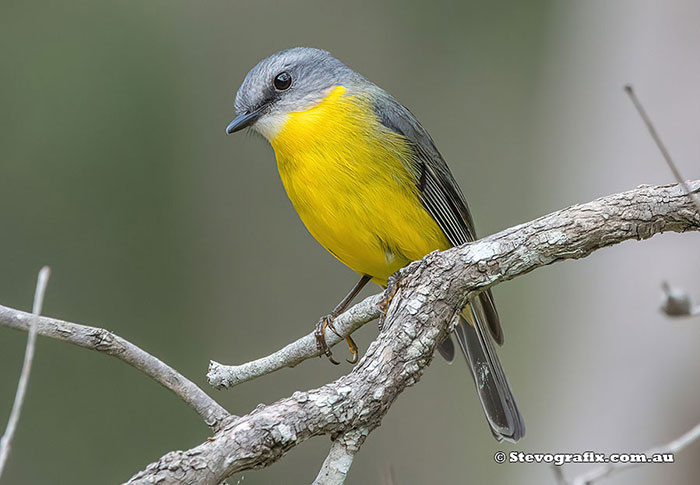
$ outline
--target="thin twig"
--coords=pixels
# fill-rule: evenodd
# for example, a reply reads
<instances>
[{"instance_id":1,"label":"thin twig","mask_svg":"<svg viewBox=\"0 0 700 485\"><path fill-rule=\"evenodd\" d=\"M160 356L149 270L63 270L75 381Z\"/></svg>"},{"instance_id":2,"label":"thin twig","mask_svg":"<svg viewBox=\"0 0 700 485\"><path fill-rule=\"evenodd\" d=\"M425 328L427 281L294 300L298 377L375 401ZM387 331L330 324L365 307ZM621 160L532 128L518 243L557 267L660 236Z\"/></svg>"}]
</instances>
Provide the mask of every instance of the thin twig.
<instances>
[{"instance_id":1,"label":"thin twig","mask_svg":"<svg viewBox=\"0 0 700 485\"><path fill-rule=\"evenodd\" d=\"M21 414L21 410L24 400L31 372L32 365L35 352L35 346L37 331L35 325L30 325L29 328L22 369L13 405L5 432L0 440L0 476L1 478L9 452L11 443ZM32 311L34 315L38 316L41 312L46 288L50 274L50 268L45 266L39 271L36 284Z\"/></svg>"},{"instance_id":2,"label":"thin twig","mask_svg":"<svg viewBox=\"0 0 700 485\"><path fill-rule=\"evenodd\" d=\"M382 476L381 485L397 485L397 481L395 477L395 473L394 466L390 464L383 469Z\"/></svg>"},{"instance_id":3,"label":"thin twig","mask_svg":"<svg viewBox=\"0 0 700 485\"><path fill-rule=\"evenodd\" d=\"M646 462L629 462L621 463L606 463L574 478L570 481L564 482L573 485L589 485L603 478L608 477L617 472L648 463ZM682 450L700 437L700 423L693 428L678 438L664 445L651 448L643 453L648 457L660 454L674 454Z\"/></svg>"},{"instance_id":4,"label":"thin twig","mask_svg":"<svg viewBox=\"0 0 700 485\"><path fill-rule=\"evenodd\" d=\"M694 305L689 293L683 289L671 287L665 280L661 285L663 293L663 299L661 307L661 311L670 317L691 317L700 316L700 304Z\"/></svg>"},{"instance_id":5,"label":"thin twig","mask_svg":"<svg viewBox=\"0 0 700 485\"><path fill-rule=\"evenodd\" d=\"M566 480L561 466L553 465L550 466L555 477L556 483L558 485L568 485Z\"/></svg>"},{"instance_id":6,"label":"thin twig","mask_svg":"<svg viewBox=\"0 0 700 485\"><path fill-rule=\"evenodd\" d=\"M627 84L624 88L634 105L674 176L700 213L700 200L688 185L678 169L631 85ZM646 463L637 461L621 463L607 463L575 477L571 481L563 480L563 473L560 467L555 467L558 483L577 485L587 485L621 470L628 469ZM692 305L689 297L686 293L669 287L668 283L663 282L662 287L665 297L662 309L668 316L692 316L693 312ZM647 456L666 453L676 453L700 437L700 423L677 439L665 445L652 448L643 453ZM699 311L700 307L694 311Z\"/></svg>"},{"instance_id":7,"label":"thin twig","mask_svg":"<svg viewBox=\"0 0 700 485\"><path fill-rule=\"evenodd\" d=\"M636 94L632 85L627 83L624 88L638 112L666 162L677 181L683 188L700 213L700 199L697 194L692 192L685 179L681 174L665 145L662 141L651 120ZM671 289L667 283L663 281L662 286L664 293L664 302L662 306L662 311L671 317L688 316L697 316L700 312L700 306L693 308L690 300L690 296L685 292L677 289Z\"/></svg>"},{"instance_id":8,"label":"thin twig","mask_svg":"<svg viewBox=\"0 0 700 485\"><path fill-rule=\"evenodd\" d=\"M211 361L207 375L208 381L212 386L219 388L229 388L286 367L293 367L307 359L321 355L319 351L314 333L312 332L272 354L244 364L230 366ZM326 343L331 347L344 340L344 337L349 335L366 323L379 317L380 311L378 306L383 295L379 294L368 297L340 315L333 321L336 332L327 332L326 337Z\"/></svg>"},{"instance_id":9,"label":"thin twig","mask_svg":"<svg viewBox=\"0 0 700 485\"><path fill-rule=\"evenodd\" d=\"M128 341L104 329L34 315L0 305L0 326L26 331L33 327L39 335L53 338L110 355L129 364L173 392L195 410L214 431L218 430L225 420L231 416L226 410L194 383L154 356Z\"/></svg>"},{"instance_id":10,"label":"thin twig","mask_svg":"<svg viewBox=\"0 0 700 485\"><path fill-rule=\"evenodd\" d=\"M693 193L687 183L686 179L682 176L665 145L662 141L650 118L637 96L632 85L628 84L623 87L634 105L665 160L677 181L684 189L700 213L700 199L697 194Z\"/></svg>"},{"instance_id":11,"label":"thin twig","mask_svg":"<svg viewBox=\"0 0 700 485\"><path fill-rule=\"evenodd\" d=\"M625 90L634 105L665 160L677 181L683 188L700 213L700 200L688 185L685 179L681 174L660 137L646 111L637 96L632 85L625 85ZM571 483L576 484L589 484L599 479L610 475L617 471L635 466L641 463L609 463L576 477ZM646 452L647 456L658 453L676 453L700 437L700 423L692 429L677 439L664 446L653 448ZM665 281L662 286L668 302L673 295L668 285ZM693 313L688 309L685 313L689 315ZM674 313L666 309L669 315ZM690 305L689 300L686 301Z\"/></svg>"}]
</instances>

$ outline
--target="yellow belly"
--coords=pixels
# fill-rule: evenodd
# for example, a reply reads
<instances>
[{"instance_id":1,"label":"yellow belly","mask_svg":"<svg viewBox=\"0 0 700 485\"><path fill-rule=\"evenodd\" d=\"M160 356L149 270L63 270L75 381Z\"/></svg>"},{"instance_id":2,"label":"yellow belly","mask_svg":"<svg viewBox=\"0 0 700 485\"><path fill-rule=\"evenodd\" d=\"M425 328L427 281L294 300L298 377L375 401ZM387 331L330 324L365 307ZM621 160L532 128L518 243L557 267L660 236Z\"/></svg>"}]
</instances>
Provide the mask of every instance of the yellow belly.
<instances>
[{"instance_id":1,"label":"yellow belly","mask_svg":"<svg viewBox=\"0 0 700 485\"><path fill-rule=\"evenodd\" d=\"M309 232L333 255L356 272L371 276L376 283L385 284L388 277L400 268L436 249L448 249L450 245L443 232L421 204L417 187L400 159L410 156L410 149L404 139L380 125L367 100L345 95L345 87L336 87L322 102L310 110L291 114L276 136L270 141L275 151L280 176L290 199Z\"/></svg>"}]
</instances>

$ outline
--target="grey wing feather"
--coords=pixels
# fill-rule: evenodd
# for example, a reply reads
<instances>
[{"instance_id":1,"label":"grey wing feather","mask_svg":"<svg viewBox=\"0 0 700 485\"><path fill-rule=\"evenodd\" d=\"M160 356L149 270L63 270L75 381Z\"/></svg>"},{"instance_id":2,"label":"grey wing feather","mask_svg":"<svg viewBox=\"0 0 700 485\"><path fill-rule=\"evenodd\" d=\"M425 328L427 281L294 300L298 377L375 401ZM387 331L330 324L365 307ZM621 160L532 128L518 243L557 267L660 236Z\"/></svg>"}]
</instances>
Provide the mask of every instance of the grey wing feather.
<instances>
[{"instance_id":1,"label":"grey wing feather","mask_svg":"<svg viewBox=\"0 0 700 485\"><path fill-rule=\"evenodd\" d=\"M473 220L461 191L444 160L437 149L432 139L409 110L388 94L384 93L375 105L375 111L384 126L406 138L411 143L415 157L411 160L405 160L408 169L414 174L423 204L436 220L454 247L476 239Z\"/></svg>"},{"instance_id":2,"label":"grey wing feather","mask_svg":"<svg viewBox=\"0 0 700 485\"><path fill-rule=\"evenodd\" d=\"M463 195L432 139L409 110L385 92L379 90L375 104L375 111L382 125L405 138L413 146L414 158L404 161L409 171L414 175L423 205L437 223L454 247L477 239L472 218ZM481 403L494 436L499 440L518 441L525 433L524 422L516 404L491 339L499 344L503 344L503 334L491 290L480 293L470 304L475 323L474 327L463 321L457 327L455 334L471 370ZM450 362L454 356L454 344L449 337L437 347L441 354Z\"/></svg>"},{"instance_id":3,"label":"grey wing feather","mask_svg":"<svg viewBox=\"0 0 700 485\"><path fill-rule=\"evenodd\" d=\"M416 184L419 190L422 203L441 228L453 246L458 246L477 239L472 217L465 200L464 196L432 139L411 112L387 93L380 92L375 103L375 112L384 126L406 138L412 146L415 154L413 160L406 160L407 167L416 178ZM490 289L478 295L487 316L490 333L499 345L503 345L503 334L493 296Z\"/></svg>"}]
</instances>

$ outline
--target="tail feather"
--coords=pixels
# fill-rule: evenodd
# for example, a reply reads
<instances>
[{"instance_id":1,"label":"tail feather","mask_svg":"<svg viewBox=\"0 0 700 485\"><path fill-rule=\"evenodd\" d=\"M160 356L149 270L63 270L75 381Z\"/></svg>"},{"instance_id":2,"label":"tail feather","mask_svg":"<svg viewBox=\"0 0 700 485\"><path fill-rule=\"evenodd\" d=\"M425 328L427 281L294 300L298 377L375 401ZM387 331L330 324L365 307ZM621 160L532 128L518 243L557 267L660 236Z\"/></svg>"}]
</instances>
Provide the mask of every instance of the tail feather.
<instances>
[{"instance_id":1,"label":"tail feather","mask_svg":"<svg viewBox=\"0 0 700 485\"><path fill-rule=\"evenodd\" d=\"M498 345L503 345L504 341L504 337L494 299L491 290L486 290L488 291L481 292L478 296L481 308L483 311L484 317L491 335Z\"/></svg>"},{"instance_id":2,"label":"tail feather","mask_svg":"<svg viewBox=\"0 0 700 485\"><path fill-rule=\"evenodd\" d=\"M437 348L442 357L449 363L452 364L454 360L455 356L455 346L451 335L448 335L438 346Z\"/></svg>"},{"instance_id":3,"label":"tail feather","mask_svg":"<svg viewBox=\"0 0 700 485\"><path fill-rule=\"evenodd\" d=\"M499 441L505 440L516 442L525 435L525 425L496 352L494 340L503 334L494 332L494 328L500 329L498 322L492 320L494 314L498 318L493 305L485 309L481 299L475 299L466 307L454 332L469 365L482 406L494 437Z\"/></svg>"}]
</instances>

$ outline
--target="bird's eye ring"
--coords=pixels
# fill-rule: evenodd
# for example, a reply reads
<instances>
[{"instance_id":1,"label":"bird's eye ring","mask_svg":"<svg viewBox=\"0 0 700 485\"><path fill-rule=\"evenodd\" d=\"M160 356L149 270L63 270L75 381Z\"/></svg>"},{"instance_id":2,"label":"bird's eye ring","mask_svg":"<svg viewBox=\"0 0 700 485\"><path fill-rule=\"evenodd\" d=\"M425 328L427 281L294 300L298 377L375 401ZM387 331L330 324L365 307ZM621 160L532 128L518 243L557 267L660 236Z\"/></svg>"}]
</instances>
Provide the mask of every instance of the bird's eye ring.
<instances>
[{"instance_id":1,"label":"bird's eye ring","mask_svg":"<svg viewBox=\"0 0 700 485\"><path fill-rule=\"evenodd\" d=\"M291 75L288 72L284 71L277 75L274 79L273 83L275 88L279 91L283 91L288 89L291 85L292 81Z\"/></svg>"}]
</instances>

